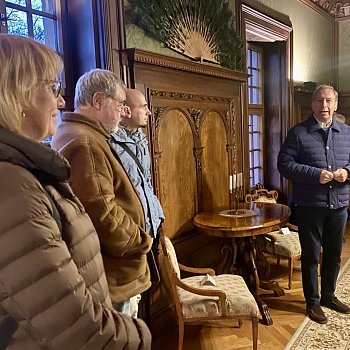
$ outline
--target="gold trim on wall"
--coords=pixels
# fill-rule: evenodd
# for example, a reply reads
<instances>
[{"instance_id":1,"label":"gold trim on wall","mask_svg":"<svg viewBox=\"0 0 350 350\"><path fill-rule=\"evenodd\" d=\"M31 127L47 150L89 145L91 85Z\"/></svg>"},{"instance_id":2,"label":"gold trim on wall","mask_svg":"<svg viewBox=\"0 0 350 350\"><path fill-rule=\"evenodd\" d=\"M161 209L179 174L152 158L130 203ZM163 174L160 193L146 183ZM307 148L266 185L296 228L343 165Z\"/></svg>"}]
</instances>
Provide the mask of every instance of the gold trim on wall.
<instances>
[{"instance_id":1,"label":"gold trim on wall","mask_svg":"<svg viewBox=\"0 0 350 350\"><path fill-rule=\"evenodd\" d=\"M169 99L178 99L185 100L198 101L211 102L230 103L231 99L233 98L215 97L217 96L200 95L196 94L184 93L165 91L157 90L152 90L151 92L151 96L162 97Z\"/></svg>"}]
</instances>

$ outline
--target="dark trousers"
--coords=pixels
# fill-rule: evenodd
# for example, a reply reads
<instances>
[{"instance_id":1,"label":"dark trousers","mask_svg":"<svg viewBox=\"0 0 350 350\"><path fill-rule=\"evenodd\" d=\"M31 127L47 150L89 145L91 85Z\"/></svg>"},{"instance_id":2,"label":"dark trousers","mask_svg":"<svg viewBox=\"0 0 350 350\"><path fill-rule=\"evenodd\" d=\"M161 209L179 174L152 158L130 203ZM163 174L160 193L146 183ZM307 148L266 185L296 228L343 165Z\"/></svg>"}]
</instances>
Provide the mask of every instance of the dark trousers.
<instances>
[{"instance_id":1,"label":"dark trousers","mask_svg":"<svg viewBox=\"0 0 350 350\"><path fill-rule=\"evenodd\" d=\"M151 313L152 295L155 289L159 288L160 277L159 272L158 260L159 250L159 235L153 239L152 249L151 247L152 255L150 251L147 256L148 265L150 270L152 286L149 289L142 293L142 297L140 303L139 316L148 326L151 330Z\"/></svg>"},{"instance_id":2,"label":"dark trousers","mask_svg":"<svg viewBox=\"0 0 350 350\"><path fill-rule=\"evenodd\" d=\"M304 295L307 305L319 304L320 298L318 287L318 267L321 245L323 249L321 279L321 298L325 300L334 296L338 274L339 272L342 247L342 240L348 215L346 207L335 209L296 206L294 209L295 219L299 229L299 236L302 252L301 256L302 278Z\"/></svg>"}]
</instances>

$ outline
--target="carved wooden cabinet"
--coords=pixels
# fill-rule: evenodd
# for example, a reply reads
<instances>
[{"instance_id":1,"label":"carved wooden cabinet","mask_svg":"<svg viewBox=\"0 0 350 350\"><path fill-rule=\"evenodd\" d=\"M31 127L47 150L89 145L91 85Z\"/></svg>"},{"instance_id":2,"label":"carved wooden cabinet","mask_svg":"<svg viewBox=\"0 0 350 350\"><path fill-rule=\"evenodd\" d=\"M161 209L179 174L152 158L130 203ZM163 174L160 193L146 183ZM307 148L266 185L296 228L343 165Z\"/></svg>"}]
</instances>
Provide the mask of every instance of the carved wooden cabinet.
<instances>
[{"instance_id":1,"label":"carved wooden cabinet","mask_svg":"<svg viewBox=\"0 0 350 350\"><path fill-rule=\"evenodd\" d=\"M148 132L152 162L153 184L157 195L163 207L166 219L163 227L166 235L176 242L180 261L195 265L212 265L222 259L220 252L221 242L217 239L201 236L194 231L193 218L198 212L220 206L228 206L231 200L229 189L229 173L241 172L242 146L241 124L242 116L242 92L248 75L211 65L203 64L133 49L127 52L129 70L131 85L146 93L151 106L152 114Z\"/></svg>"}]
</instances>

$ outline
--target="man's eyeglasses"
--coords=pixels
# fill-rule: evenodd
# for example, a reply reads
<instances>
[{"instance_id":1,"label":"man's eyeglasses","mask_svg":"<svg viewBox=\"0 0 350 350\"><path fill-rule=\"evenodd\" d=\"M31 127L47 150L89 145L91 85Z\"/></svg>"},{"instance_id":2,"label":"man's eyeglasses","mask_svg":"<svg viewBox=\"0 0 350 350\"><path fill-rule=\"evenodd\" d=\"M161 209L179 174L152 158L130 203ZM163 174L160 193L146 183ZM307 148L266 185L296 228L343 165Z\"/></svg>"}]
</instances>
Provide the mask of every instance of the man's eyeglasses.
<instances>
[{"instance_id":1,"label":"man's eyeglasses","mask_svg":"<svg viewBox=\"0 0 350 350\"><path fill-rule=\"evenodd\" d=\"M111 96L107 96L109 97L117 102L117 107L121 110L123 110L126 106L126 105L125 101L120 102L117 98Z\"/></svg>"},{"instance_id":2,"label":"man's eyeglasses","mask_svg":"<svg viewBox=\"0 0 350 350\"><path fill-rule=\"evenodd\" d=\"M61 81L55 81L47 80L43 80L47 85L50 89L55 97L56 99L59 95L61 90Z\"/></svg>"}]
</instances>

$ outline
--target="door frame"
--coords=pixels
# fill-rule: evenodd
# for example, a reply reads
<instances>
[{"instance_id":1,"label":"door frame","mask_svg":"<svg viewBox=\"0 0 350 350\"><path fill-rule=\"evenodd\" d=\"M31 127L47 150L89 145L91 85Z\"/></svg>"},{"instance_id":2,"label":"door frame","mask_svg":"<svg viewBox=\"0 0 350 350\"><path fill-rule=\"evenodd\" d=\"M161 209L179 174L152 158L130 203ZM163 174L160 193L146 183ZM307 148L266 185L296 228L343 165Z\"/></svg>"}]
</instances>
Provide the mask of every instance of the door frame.
<instances>
[{"instance_id":1,"label":"door frame","mask_svg":"<svg viewBox=\"0 0 350 350\"><path fill-rule=\"evenodd\" d=\"M261 47L268 47L267 53L264 50L264 69L265 73L264 102L265 118L264 153L264 179L266 187L278 190L281 201L286 202L289 192L288 181L281 176L277 169L277 159L278 153L290 127L294 125L293 100L292 90L293 64L293 33L292 24L289 17L253 0L236 0L236 15L238 30L247 44L247 38L255 38L255 41L261 41ZM249 184L248 138L243 137L243 155L244 173L247 178L245 182ZM245 100L242 118L242 129L243 135L248 135L247 117L248 111L247 86L245 86ZM280 130L277 134L276 129Z\"/></svg>"}]
</instances>

